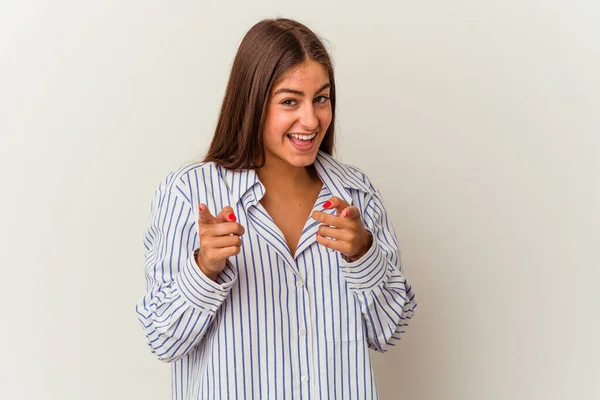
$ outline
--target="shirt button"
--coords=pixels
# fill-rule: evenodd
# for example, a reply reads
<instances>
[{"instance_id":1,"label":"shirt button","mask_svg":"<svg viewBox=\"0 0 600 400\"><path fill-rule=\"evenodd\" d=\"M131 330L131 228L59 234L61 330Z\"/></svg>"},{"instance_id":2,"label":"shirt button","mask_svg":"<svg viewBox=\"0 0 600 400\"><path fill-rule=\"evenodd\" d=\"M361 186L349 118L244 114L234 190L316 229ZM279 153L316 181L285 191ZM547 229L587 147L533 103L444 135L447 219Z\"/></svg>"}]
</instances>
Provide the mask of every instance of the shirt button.
<instances>
[{"instance_id":1,"label":"shirt button","mask_svg":"<svg viewBox=\"0 0 600 400\"><path fill-rule=\"evenodd\" d=\"M305 375L301 377L301 379L303 383L307 383L309 380L308 376L306 375Z\"/></svg>"},{"instance_id":2,"label":"shirt button","mask_svg":"<svg viewBox=\"0 0 600 400\"><path fill-rule=\"evenodd\" d=\"M304 329L300 329L299 331L299 335L302 336L306 336L306 330Z\"/></svg>"},{"instance_id":3,"label":"shirt button","mask_svg":"<svg viewBox=\"0 0 600 400\"><path fill-rule=\"evenodd\" d=\"M296 283L296 285L298 288L302 288L303 287L303 283L299 281Z\"/></svg>"}]
</instances>

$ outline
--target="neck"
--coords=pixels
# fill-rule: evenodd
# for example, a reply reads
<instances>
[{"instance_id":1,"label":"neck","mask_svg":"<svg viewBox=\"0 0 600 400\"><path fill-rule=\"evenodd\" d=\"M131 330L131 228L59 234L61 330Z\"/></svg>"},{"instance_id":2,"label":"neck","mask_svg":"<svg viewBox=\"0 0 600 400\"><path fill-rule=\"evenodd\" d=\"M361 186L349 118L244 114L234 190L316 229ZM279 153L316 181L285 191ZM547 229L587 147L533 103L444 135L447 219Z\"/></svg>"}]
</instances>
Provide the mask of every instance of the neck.
<instances>
[{"instance_id":1,"label":"neck","mask_svg":"<svg viewBox=\"0 0 600 400\"><path fill-rule=\"evenodd\" d=\"M265 166L256 170L261 183L265 186L267 192L271 194L285 194L293 196L298 193L302 193L314 185L318 177L313 165L302 167L297 167L293 166L281 159L267 158Z\"/></svg>"}]
</instances>

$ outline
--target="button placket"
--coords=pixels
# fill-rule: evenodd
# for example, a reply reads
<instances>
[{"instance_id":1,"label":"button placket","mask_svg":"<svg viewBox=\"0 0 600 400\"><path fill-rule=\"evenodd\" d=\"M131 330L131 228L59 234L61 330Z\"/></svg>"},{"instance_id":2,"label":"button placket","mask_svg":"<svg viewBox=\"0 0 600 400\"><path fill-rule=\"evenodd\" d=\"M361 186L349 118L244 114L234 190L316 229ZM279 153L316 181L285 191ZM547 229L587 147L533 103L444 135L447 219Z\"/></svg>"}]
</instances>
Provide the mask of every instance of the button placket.
<instances>
[{"instance_id":1,"label":"button placket","mask_svg":"<svg viewBox=\"0 0 600 400\"><path fill-rule=\"evenodd\" d=\"M301 386L301 390L306 396L310 396L312 385L309 384L309 377L313 370L314 365L314 356L313 352L312 339L309 334L309 330L311 321L312 320L310 310L310 297L308 293L306 285L300 279L296 283L298 290L298 298L297 298L299 309L303 311L301 315L306 315L306 323L303 319L299 321L298 320L299 326L297 333L300 346L302 350L302 354L299 367Z\"/></svg>"}]
</instances>

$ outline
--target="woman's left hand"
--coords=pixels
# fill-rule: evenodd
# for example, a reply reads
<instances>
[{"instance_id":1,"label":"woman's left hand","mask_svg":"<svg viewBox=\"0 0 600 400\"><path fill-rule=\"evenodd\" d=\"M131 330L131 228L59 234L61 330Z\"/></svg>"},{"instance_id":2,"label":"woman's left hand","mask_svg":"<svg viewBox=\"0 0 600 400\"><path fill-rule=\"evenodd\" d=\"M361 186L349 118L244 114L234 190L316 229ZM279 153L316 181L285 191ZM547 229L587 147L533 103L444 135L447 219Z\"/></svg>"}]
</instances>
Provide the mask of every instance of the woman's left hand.
<instances>
[{"instance_id":1,"label":"woman's left hand","mask_svg":"<svg viewBox=\"0 0 600 400\"><path fill-rule=\"evenodd\" d=\"M317 211L312 212L312 218L322 223L319 227L316 237L317 242L329 248L339 251L348 258L352 262L358 260L368 251L372 244L372 238L369 232L365 228L360 217L360 211L357 207L349 205L346 201L335 196L333 196L322 206L326 209L336 208L336 216Z\"/></svg>"}]
</instances>

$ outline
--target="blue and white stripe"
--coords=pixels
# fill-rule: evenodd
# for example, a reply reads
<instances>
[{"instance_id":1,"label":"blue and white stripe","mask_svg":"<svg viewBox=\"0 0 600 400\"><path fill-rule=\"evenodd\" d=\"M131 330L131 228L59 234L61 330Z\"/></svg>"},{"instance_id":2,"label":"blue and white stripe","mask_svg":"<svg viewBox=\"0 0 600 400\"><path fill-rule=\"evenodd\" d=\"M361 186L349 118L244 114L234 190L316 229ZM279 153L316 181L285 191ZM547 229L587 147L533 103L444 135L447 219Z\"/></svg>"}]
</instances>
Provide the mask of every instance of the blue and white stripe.
<instances>
[{"instance_id":1,"label":"blue and white stripe","mask_svg":"<svg viewBox=\"0 0 600 400\"><path fill-rule=\"evenodd\" d=\"M315 235L320 223L309 217L293 257L283 235L259 201L266 191L254 170L232 171L211 162L190 164L171 172L155 191L147 230L144 236L147 292L137 305L136 310L153 354L172 365L172 398L177 400L200 399L377 399L377 392L368 348L384 352L399 341L416 306L414 292L403 275L396 235L380 194L362 171L319 151L314 167L324 185L313 209L334 214L336 210L324 210L321 205L334 194L359 208L364 225L374 235L373 245L361 259L351 263L338 252L316 243ZM194 262L193 251L200 245L197 227L198 214L197 205L204 202L214 216L229 204L246 231L240 254L228 259L225 269L214 282L204 276Z\"/></svg>"}]
</instances>

